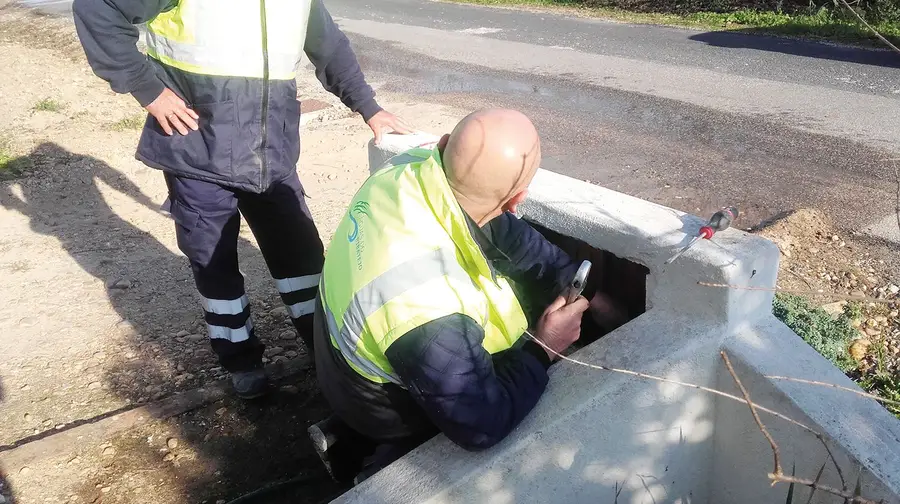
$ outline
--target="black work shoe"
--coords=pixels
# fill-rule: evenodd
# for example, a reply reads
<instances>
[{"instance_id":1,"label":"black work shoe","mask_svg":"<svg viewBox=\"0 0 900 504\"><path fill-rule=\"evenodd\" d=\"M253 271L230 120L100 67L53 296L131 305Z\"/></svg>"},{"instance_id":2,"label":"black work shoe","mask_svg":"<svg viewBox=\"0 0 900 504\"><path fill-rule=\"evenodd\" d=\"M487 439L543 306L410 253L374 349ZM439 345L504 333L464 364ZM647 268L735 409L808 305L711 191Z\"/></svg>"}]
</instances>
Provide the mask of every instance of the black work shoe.
<instances>
[{"instance_id":1,"label":"black work shoe","mask_svg":"<svg viewBox=\"0 0 900 504\"><path fill-rule=\"evenodd\" d=\"M258 369L250 371L232 373L231 380L236 394L243 399L252 399L260 397L264 395L268 392L269 381L263 369Z\"/></svg>"}]
</instances>

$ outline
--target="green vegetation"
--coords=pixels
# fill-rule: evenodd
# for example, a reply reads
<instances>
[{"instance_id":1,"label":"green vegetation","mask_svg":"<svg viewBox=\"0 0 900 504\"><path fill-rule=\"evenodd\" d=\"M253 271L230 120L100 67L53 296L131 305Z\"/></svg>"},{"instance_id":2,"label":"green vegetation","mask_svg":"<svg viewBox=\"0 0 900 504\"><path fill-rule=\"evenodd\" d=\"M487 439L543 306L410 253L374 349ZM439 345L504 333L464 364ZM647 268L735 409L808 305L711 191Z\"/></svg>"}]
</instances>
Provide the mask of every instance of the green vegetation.
<instances>
[{"instance_id":1,"label":"green vegetation","mask_svg":"<svg viewBox=\"0 0 900 504\"><path fill-rule=\"evenodd\" d=\"M33 108L35 111L50 112L58 112L64 109L66 107L61 102L48 98L46 98L36 103Z\"/></svg>"},{"instance_id":2,"label":"green vegetation","mask_svg":"<svg viewBox=\"0 0 900 504\"><path fill-rule=\"evenodd\" d=\"M576 9L578 13L636 23L672 25L714 30L737 30L856 43L881 44L873 34L859 23L855 16L831 2L817 6L816 2L791 6L789 2L764 2L754 1L706 0L682 2L674 0L653 1L643 0L450 0L465 3L501 6L532 6ZM900 0L879 0L857 3L856 8L881 34L895 43L900 43Z\"/></svg>"},{"instance_id":3,"label":"green vegetation","mask_svg":"<svg viewBox=\"0 0 900 504\"><path fill-rule=\"evenodd\" d=\"M777 293L773 307L773 314L783 322L819 353L844 372L850 372L857 369L857 365L849 355L848 348L852 340L860 337L859 331L851 325L852 320L860 318L860 306L853 304L848 304L841 315L834 318L819 307L815 307L803 298L799 296ZM900 377L884 367L887 359L884 343L876 343L877 368L872 372L862 374L857 381L860 386L868 392L890 400L900 401ZM900 409L897 405L883 404L887 409L900 419Z\"/></svg>"},{"instance_id":4,"label":"green vegetation","mask_svg":"<svg viewBox=\"0 0 900 504\"><path fill-rule=\"evenodd\" d=\"M9 139L5 137L0 136L0 180L7 180L17 178L23 175L31 165L29 159L14 156Z\"/></svg>"},{"instance_id":5,"label":"green vegetation","mask_svg":"<svg viewBox=\"0 0 900 504\"><path fill-rule=\"evenodd\" d=\"M112 124L110 128L115 131L139 130L143 128L146 118L145 114L135 114L124 118Z\"/></svg>"},{"instance_id":6,"label":"green vegetation","mask_svg":"<svg viewBox=\"0 0 900 504\"><path fill-rule=\"evenodd\" d=\"M779 293L775 297L773 312L778 319L782 321L814 349L845 372L854 368L855 364L849 355L848 348L851 341L856 338L859 333L851 324L851 319L847 310L836 319L820 308L813 306L803 298L798 296Z\"/></svg>"}]
</instances>

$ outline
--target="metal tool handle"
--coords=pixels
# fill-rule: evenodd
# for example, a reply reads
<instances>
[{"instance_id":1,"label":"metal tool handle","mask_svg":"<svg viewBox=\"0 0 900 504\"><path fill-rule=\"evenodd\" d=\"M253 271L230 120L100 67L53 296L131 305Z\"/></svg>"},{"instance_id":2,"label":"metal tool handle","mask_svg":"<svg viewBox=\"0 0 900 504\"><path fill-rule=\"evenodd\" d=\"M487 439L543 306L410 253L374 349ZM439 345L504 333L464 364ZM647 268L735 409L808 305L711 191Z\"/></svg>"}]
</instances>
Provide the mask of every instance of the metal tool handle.
<instances>
[{"instance_id":1,"label":"metal tool handle","mask_svg":"<svg viewBox=\"0 0 900 504\"><path fill-rule=\"evenodd\" d=\"M573 303L581 294L586 284L591 267L591 262L587 260L584 260L578 269L567 289L567 304Z\"/></svg>"}]
</instances>

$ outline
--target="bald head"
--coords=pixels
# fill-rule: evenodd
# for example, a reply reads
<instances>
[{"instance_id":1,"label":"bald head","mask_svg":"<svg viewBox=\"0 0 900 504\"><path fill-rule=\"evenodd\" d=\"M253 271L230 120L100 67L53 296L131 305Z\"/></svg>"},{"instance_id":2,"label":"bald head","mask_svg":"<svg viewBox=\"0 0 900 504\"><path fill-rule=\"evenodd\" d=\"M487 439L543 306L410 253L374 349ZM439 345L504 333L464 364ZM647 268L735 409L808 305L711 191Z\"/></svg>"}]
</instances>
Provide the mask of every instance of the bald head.
<instances>
[{"instance_id":1,"label":"bald head","mask_svg":"<svg viewBox=\"0 0 900 504\"><path fill-rule=\"evenodd\" d=\"M532 122L520 112L504 109L486 109L475 112L464 118L444 140L442 159L448 181L462 207L480 226L507 210L515 211L515 206L525 198L526 191L540 163L541 157L539 136Z\"/></svg>"}]
</instances>

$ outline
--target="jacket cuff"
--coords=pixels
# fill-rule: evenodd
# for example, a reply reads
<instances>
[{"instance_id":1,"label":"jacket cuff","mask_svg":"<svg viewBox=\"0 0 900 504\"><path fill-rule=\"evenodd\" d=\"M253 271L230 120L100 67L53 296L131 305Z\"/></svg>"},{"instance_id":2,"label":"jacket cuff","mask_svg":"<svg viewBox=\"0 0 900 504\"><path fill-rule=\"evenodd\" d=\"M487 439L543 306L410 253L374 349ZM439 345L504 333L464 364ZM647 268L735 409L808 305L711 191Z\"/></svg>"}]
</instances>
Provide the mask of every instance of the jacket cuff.
<instances>
[{"instance_id":1,"label":"jacket cuff","mask_svg":"<svg viewBox=\"0 0 900 504\"><path fill-rule=\"evenodd\" d=\"M145 107L151 103L162 94L166 86L158 77L155 76L142 83L131 92L132 95L142 107Z\"/></svg>"},{"instance_id":2,"label":"jacket cuff","mask_svg":"<svg viewBox=\"0 0 900 504\"><path fill-rule=\"evenodd\" d=\"M364 121L368 122L374 115L383 110L378 104L375 99L370 99L358 108L358 113L360 113Z\"/></svg>"},{"instance_id":3,"label":"jacket cuff","mask_svg":"<svg viewBox=\"0 0 900 504\"><path fill-rule=\"evenodd\" d=\"M538 360L545 370L549 369L551 362L550 358L545 349L531 339L523 344L522 350L536 358Z\"/></svg>"}]
</instances>

